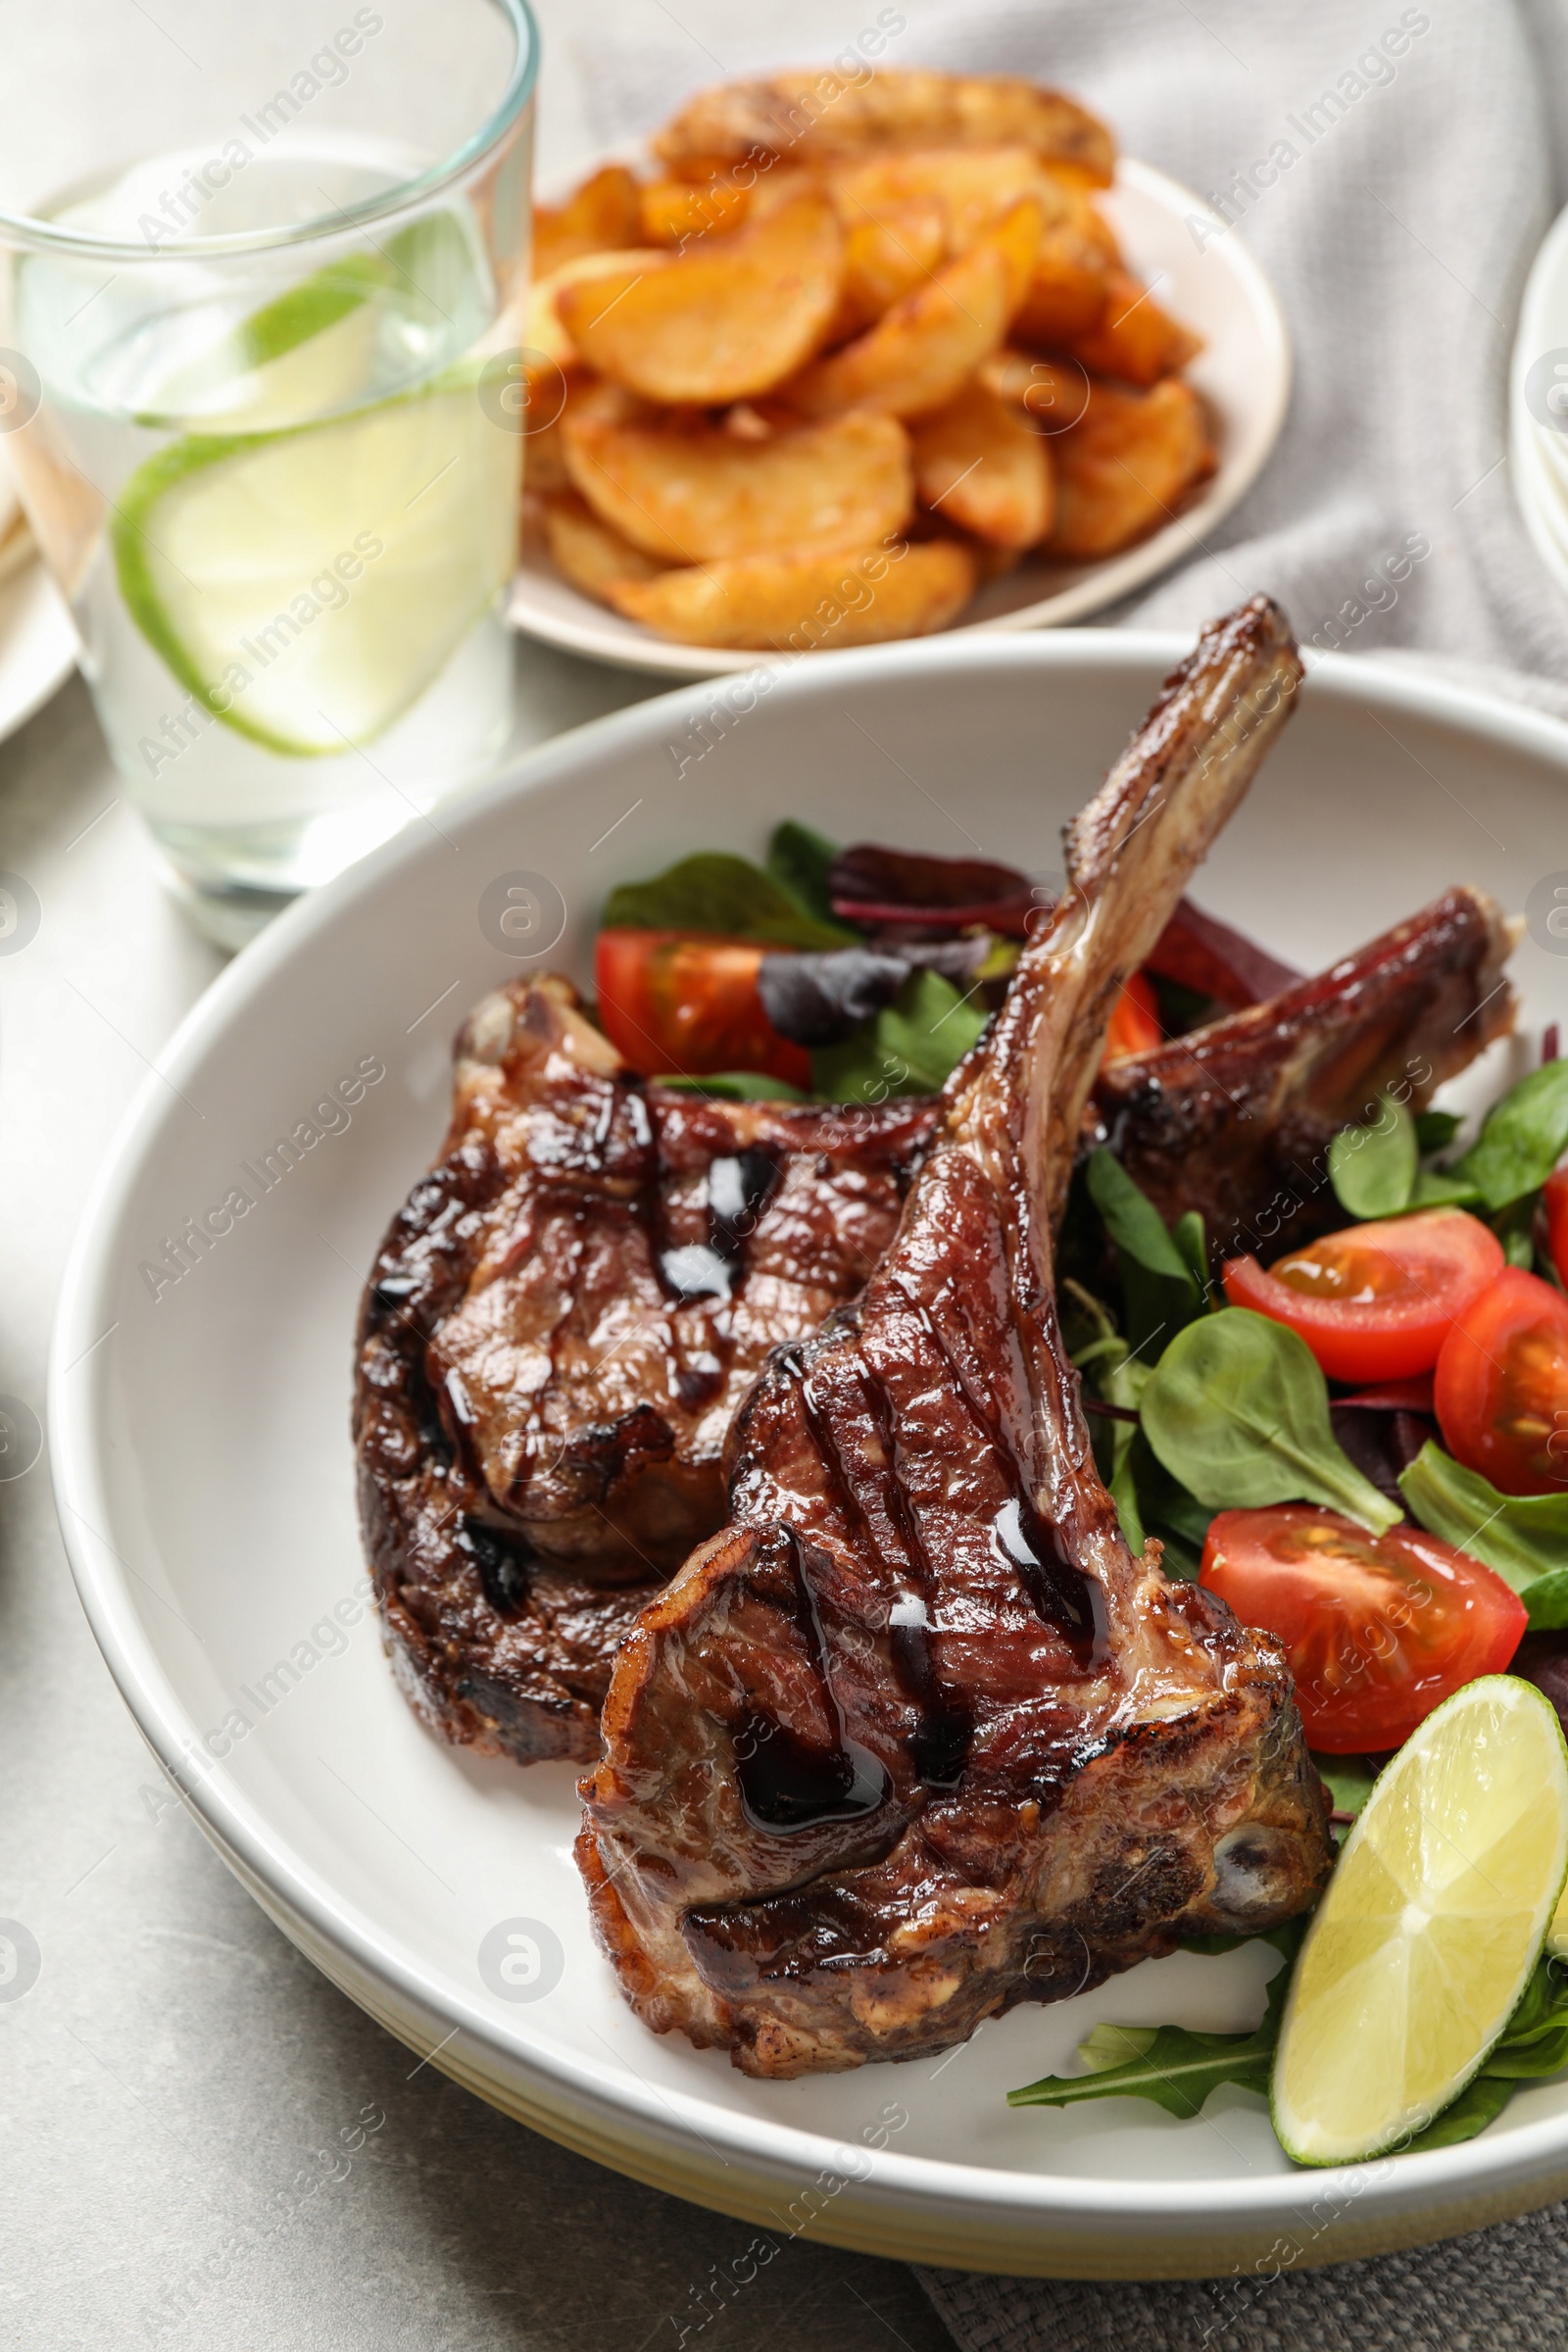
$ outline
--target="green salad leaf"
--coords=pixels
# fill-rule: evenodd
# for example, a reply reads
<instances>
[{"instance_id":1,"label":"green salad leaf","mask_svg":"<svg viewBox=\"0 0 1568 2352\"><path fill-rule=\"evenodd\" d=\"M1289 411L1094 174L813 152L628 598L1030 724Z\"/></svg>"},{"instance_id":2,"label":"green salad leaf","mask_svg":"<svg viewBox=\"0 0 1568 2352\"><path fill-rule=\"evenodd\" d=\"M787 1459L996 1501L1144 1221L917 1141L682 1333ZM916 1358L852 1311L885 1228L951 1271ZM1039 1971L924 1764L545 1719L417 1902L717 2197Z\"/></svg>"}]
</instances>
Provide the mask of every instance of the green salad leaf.
<instances>
[{"instance_id":1,"label":"green salad leaf","mask_svg":"<svg viewBox=\"0 0 1568 2352\"><path fill-rule=\"evenodd\" d=\"M1087 2072L1075 2077L1048 2077L1007 2094L1009 2106L1069 2105L1096 2098L1134 2096L1150 2099L1180 2119L1195 2117L1214 2090L1231 2084L1268 2095L1273 2059L1296 1953L1305 1926L1297 1920L1263 1937L1286 1952L1286 1963L1269 1983L1264 2018L1250 2034L1207 2034L1177 2027L1097 2026L1078 2050ZM1502 2111L1519 2082L1548 2078L1568 2066L1568 1986L1545 1959L1540 1960L1505 2031L1476 2076L1430 2127L1407 2143L1407 2153L1459 2143L1475 2136ZM1208 1949L1229 1949L1229 1939L1206 1939Z\"/></svg>"},{"instance_id":2,"label":"green salad leaf","mask_svg":"<svg viewBox=\"0 0 1568 2352\"><path fill-rule=\"evenodd\" d=\"M841 929L833 915L827 882L829 870L839 846L795 819L786 819L777 826L770 840L766 870L809 915L825 925Z\"/></svg>"},{"instance_id":3,"label":"green salad leaf","mask_svg":"<svg viewBox=\"0 0 1568 2352\"><path fill-rule=\"evenodd\" d=\"M1080 1340L1071 1358L1092 1394L1127 1412L1136 1412L1151 1367L1137 1361L1109 1312L1101 1301L1069 1276L1063 1286L1069 1312L1075 1311L1080 1330L1087 1324L1089 1338ZM1098 1468L1116 1507L1121 1531L1133 1555L1141 1557L1146 1544L1140 1483L1132 1459L1134 1448L1143 1446L1142 1432L1134 1423L1091 1417L1091 1435Z\"/></svg>"},{"instance_id":4,"label":"green salad leaf","mask_svg":"<svg viewBox=\"0 0 1568 2352\"><path fill-rule=\"evenodd\" d=\"M1261 1937L1286 1953L1286 1961L1269 1983L1264 2016L1257 2027L1246 2034L1204 2033L1174 2026L1140 2028L1102 2025L1095 2028L1077 2053L1089 2071L1078 2077L1050 2076L1006 2094L1008 2106L1070 2105L1093 2099L1128 2096L1146 2097L1180 2119L1196 2118L1213 2091L1231 2083L1267 2095L1275 2047L1295 1955L1305 1928L1298 1920Z\"/></svg>"},{"instance_id":5,"label":"green salad leaf","mask_svg":"<svg viewBox=\"0 0 1568 2352\"><path fill-rule=\"evenodd\" d=\"M1429 1108L1417 1114L1414 1121L1419 1152L1424 1155L1444 1150L1452 1142L1462 1124L1461 1116L1453 1112Z\"/></svg>"},{"instance_id":6,"label":"green salad leaf","mask_svg":"<svg viewBox=\"0 0 1568 2352\"><path fill-rule=\"evenodd\" d=\"M1200 1311L1200 1288L1187 1255L1167 1229L1154 1206L1109 1150L1102 1147L1090 1155L1086 1172L1087 1189L1116 1249L1123 1291L1127 1340L1134 1354L1149 1349L1156 1339L1185 1325ZM1201 1247L1201 1218L1198 1220L1200 1250Z\"/></svg>"},{"instance_id":7,"label":"green salad leaf","mask_svg":"<svg viewBox=\"0 0 1568 2352\"><path fill-rule=\"evenodd\" d=\"M860 934L812 912L778 878L745 858L728 853L703 852L684 858L653 878L619 885L609 896L601 920L604 926L708 933L782 948L824 950L860 943Z\"/></svg>"},{"instance_id":8,"label":"green salad leaf","mask_svg":"<svg viewBox=\"0 0 1568 2352\"><path fill-rule=\"evenodd\" d=\"M1473 1184L1450 1173L1432 1170L1420 1170L1413 1188L1409 1203L1414 1209L1443 1205L1474 1206L1481 1202L1481 1195Z\"/></svg>"},{"instance_id":9,"label":"green salad leaf","mask_svg":"<svg viewBox=\"0 0 1568 2352\"><path fill-rule=\"evenodd\" d=\"M1182 1215L1171 1230L1173 1241L1200 1295L1208 1295L1212 1289L1208 1265L1207 1249L1203 1217L1200 1210L1192 1209Z\"/></svg>"},{"instance_id":10,"label":"green salad leaf","mask_svg":"<svg viewBox=\"0 0 1568 2352\"><path fill-rule=\"evenodd\" d=\"M664 1089L684 1092L709 1099L749 1101L756 1100L805 1103L811 1099L802 1091L781 1080L759 1072L737 1071L693 1076L673 1073L659 1073L653 1082Z\"/></svg>"},{"instance_id":11,"label":"green salad leaf","mask_svg":"<svg viewBox=\"0 0 1568 2352\"><path fill-rule=\"evenodd\" d=\"M924 966L910 974L894 1003L876 1013L844 1042L812 1051L811 1061L815 1092L827 1100L862 1103L935 1093L984 1030L989 1016L984 1008L934 970Z\"/></svg>"},{"instance_id":12,"label":"green salad leaf","mask_svg":"<svg viewBox=\"0 0 1568 2352\"><path fill-rule=\"evenodd\" d=\"M1419 1148L1416 1124L1407 1109L1387 1094L1378 1097L1378 1117L1372 1125L1343 1127L1331 1140L1328 1157L1330 1179L1340 1203L1356 1218L1373 1219L1396 1215L1408 1205L1418 1173Z\"/></svg>"},{"instance_id":13,"label":"green salad leaf","mask_svg":"<svg viewBox=\"0 0 1568 2352\"><path fill-rule=\"evenodd\" d=\"M1529 1631L1544 1631L1568 1628L1568 1494L1524 1496L1504 1495L1481 1475L1463 1467L1430 1440L1397 1481L1413 1517L1426 1529L1488 1565L1517 1592L1529 1610Z\"/></svg>"},{"instance_id":14,"label":"green salad leaf","mask_svg":"<svg viewBox=\"0 0 1568 2352\"><path fill-rule=\"evenodd\" d=\"M1568 1059L1559 1058L1530 1073L1501 1098L1487 1116L1479 1137L1448 1174L1469 1183L1487 1205L1495 1211L1540 1188L1568 1149Z\"/></svg>"},{"instance_id":15,"label":"green salad leaf","mask_svg":"<svg viewBox=\"0 0 1568 2352\"><path fill-rule=\"evenodd\" d=\"M1353 1755L1326 1755L1314 1751L1312 1760L1331 1796L1334 1812L1353 1817L1358 1814L1372 1790L1376 1776L1373 1766L1366 1757Z\"/></svg>"},{"instance_id":16,"label":"green salad leaf","mask_svg":"<svg viewBox=\"0 0 1568 2352\"><path fill-rule=\"evenodd\" d=\"M1143 1431L1165 1469L1199 1500L1218 1510L1304 1499L1340 1510L1378 1534L1395 1524L1401 1514L1352 1464L1332 1434L1325 1377L1304 1342L1291 1329L1248 1309L1228 1307L1189 1324L1167 1347L1142 1397Z\"/></svg>"}]
</instances>

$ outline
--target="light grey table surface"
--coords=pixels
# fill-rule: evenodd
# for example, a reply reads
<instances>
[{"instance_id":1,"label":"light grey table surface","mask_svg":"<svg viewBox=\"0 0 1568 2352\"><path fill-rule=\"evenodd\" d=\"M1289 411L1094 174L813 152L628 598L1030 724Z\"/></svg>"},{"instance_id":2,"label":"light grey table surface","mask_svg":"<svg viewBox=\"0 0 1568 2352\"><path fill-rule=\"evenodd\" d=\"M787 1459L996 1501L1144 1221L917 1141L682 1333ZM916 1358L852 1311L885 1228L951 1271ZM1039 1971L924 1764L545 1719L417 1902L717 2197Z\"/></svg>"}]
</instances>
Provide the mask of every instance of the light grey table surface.
<instances>
[{"instance_id":1,"label":"light grey table surface","mask_svg":"<svg viewBox=\"0 0 1568 2352\"><path fill-rule=\"evenodd\" d=\"M257 1908L168 1790L97 1653L70 1581L44 1460L0 1485L0 1918L23 1923L42 1963L23 1997L0 2001L0 2347L124 2352L138 2344L273 2352L401 2346L572 2352L676 2347L701 2315L700 2292L755 2232L605 2172L502 2117L416 2059L322 1979ZM0 1389L42 1416L53 1299L86 1192L151 1057L221 964L164 894L151 851L121 793L83 687L76 679L0 752L0 867L24 874L42 904L37 936L0 963ZM932 2352L949 2340L906 2270L796 2241L700 2337L718 2352L814 2342L829 2352ZM650 682L519 647L517 748L653 691ZM367 2112L384 2117L343 2168L316 2155Z\"/></svg>"}]
</instances>

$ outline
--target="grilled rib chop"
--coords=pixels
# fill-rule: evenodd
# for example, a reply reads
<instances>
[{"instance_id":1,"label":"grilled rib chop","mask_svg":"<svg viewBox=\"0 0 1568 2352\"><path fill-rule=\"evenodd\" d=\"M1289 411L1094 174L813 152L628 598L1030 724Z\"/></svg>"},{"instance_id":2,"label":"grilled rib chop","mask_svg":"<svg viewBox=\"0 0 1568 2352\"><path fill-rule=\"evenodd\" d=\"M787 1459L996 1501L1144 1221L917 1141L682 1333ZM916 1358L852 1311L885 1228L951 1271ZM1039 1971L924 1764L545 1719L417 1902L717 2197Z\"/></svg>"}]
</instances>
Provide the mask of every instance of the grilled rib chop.
<instances>
[{"instance_id":1,"label":"grilled rib chop","mask_svg":"<svg viewBox=\"0 0 1568 2352\"><path fill-rule=\"evenodd\" d=\"M1329 1865L1321 1790L1306 1756L1282 1651L1196 1587L1167 1583L1153 1542L1134 1560L1096 1471L1054 1317L1051 1236L1109 1010L1287 713L1301 670L1281 614L1261 598L1207 631L1067 840L1070 888L1021 959L1004 1010L948 1086L942 1127L865 1296L811 1341L778 1350L740 1411L730 1445L732 1520L642 1612L616 1656L578 1850L598 1932L644 2022L730 2051L743 2071L776 2078L938 2050L1018 2000L1063 1997L1200 1931L1267 1927L1309 1902Z\"/></svg>"},{"instance_id":2,"label":"grilled rib chop","mask_svg":"<svg viewBox=\"0 0 1568 2352\"><path fill-rule=\"evenodd\" d=\"M615 1647L678 1550L724 1523L718 1457L732 1408L772 1337L804 1336L857 1289L890 1238L907 1177L934 1135L941 1106L925 1099L856 1112L796 1114L625 1093L626 1075L564 981L519 982L478 1009L459 1034L454 1113L447 1144L387 1235L365 1305L356 1419L366 1538L393 1651L415 1704L450 1738L527 1762L558 1754L590 1761ZM1262 1242L1269 1256L1337 1220L1323 1160L1328 1137L1396 1077L1416 1074L1415 1105L1512 1023L1513 994L1497 980L1510 930L1485 893L1460 888L1317 977L1146 1054L1101 1069L1078 1149L1107 1140L1167 1220L1199 1207L1217 1257ZM689 1347L673 1382L663 1344L611 1356L604 1382L554 1356L548 1382L514 1398L498 1325L510 1327L514 1372L519 1291L539 1309L541 1273L552 1302L548 1339L564 1353L618 1308L614 1221L645 1159L622 1149L640 1098L657 1140L663 1227L699 1234L715 1160L745 1211L746 1152L763 1150L778 1167L759 1222L731 1219L736 1312L715 1292L673 1315ZM557 1433L519 1499L450 1437L436 1405L444 1362L460 1372L500 1450L525 1446L529 1425ZM594 1293L567 1305L555 1226L547 1215L519 1257L517 1211L525 1195L570 1214L574 1248L597 1205L605 1249L576 1250ZM723 1361L724 1377L703 1401L692 1348ZM649 1247L634 1238L636 1285L662 1294ZM512 1238L504 1267L489 1252L498 1225ZM576 1139L570 1175L562 1167L562 1123ZM550 1054L573 1065L545 1081ZM675 1295L658 1298L658 1332Z\"/></svg>"},{"instance_id":3,"label":"grilled rib chop","mask_svg":"<svg viewBox=\"0 0 1568 2352\"><path fill-rule=\"evenodd\" d=\"M1189 1208L1200 1208L1215 1260L1259 1248L1270 1257L1344 1221L1327 1175L1327 1147L1340 1127L1371 1118L1381 1090L1403 1081L1413 1109L1514 1023L1515 1002L1501 969L1514 942L1510 923L1485 891L1457 887L1331 968L1260 1004L1102 1070L1093 1089L1096 1116L1084 1122L1087 1143L1104 1141L1169 1223Z\"/></svg>"},{"instance_id":4,"label":"grilled rib chop","mask_svg":"<svg viewBox=\"0 0 1568 2352\"><path fill-rule=\"evenodd\" d=\"M719 1457L734 1407L772 1344L814 1331L832 1307L857 1294L893 1231L911 1163L932 1123L927 1101L858 1110L703 1101L632 1081L563 979L519 981L481 1002L459 1034L453 1120L442 1152L383 1241L361 1312L355 1411L362 1524L391 1651L411 1700L446 1737L528 1761L598 1753L598 1717L615 1645L643 1601L725 1511Z\"/></svg>"}]
</instances>

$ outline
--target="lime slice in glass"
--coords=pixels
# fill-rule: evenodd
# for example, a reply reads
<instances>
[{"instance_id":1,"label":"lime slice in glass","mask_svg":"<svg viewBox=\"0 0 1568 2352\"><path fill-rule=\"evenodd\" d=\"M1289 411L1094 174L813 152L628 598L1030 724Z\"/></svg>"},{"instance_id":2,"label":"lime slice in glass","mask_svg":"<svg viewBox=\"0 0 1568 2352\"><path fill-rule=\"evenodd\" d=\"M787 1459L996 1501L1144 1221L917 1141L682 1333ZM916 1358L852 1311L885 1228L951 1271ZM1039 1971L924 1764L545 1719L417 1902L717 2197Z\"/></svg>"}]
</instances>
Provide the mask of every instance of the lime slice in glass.
<instances>
[{"instance_id":1,"label":"lime slice in glass","mask_svg":"<svg viewBox=\"0 0 1568 2352\"><path fill-rule=\"evenodd\" d=\"M120 586L131 617L182 685L227 725L278 754L321 757L371 741L418 699L506 583L514 564L520 441L488 417L477 396L477 370L464 368L427 389L315 425L272 434L186 436L147 460L126 484L111 534Z\"/></svg>"},{"instance_id":2,"label":"lime slice in glass","mask_svg":"<svg viewBox=\"0 0 1568 2352\"><path fill-rule=\"evenodd\" d=\"M1380 1776L1356 1821L1301 1947L1286 2006L1271 2081L1273 2121L1284 2149L1299 2164L1355 2162L1393 2148L1426 2128L1464 2089L1506 2026L1534 1968L1568 1874L1568 1752L1554 1709L1534 1685L1495 1675L1465 1686L1429 1716Z\"/></svg>"},{"instance_id":3,"label":"lime slice in glass","mask_svg":"<svg viewBox=\"0 0 1568 2352\"><path fill-rule=\"evenodd\" d=\"M475 339L491 302L487 266L473 227L449 210L423 215L377 246L344 254L285 288L177 366L161 383L155 401L142 404L141 423L212 432L271 430L318 419L411 387Z\"/></svg>"}]
</instances>

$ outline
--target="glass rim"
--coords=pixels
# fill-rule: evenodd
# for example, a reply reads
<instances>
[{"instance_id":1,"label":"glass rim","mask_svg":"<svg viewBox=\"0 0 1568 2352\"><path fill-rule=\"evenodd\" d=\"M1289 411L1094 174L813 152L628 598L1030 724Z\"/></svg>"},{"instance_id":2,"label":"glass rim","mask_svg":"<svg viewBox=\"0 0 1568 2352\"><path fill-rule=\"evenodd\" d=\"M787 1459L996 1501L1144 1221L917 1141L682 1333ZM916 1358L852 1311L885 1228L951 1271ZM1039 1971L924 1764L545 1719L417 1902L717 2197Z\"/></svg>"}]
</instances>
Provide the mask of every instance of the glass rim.
<instances>
[{"instance_id":1,"label":"glass rim","mask_svg":"<svg viewBox=\"0 0 1568 2352\"><path fill-rule=\"evenodd\" d=\"M465 142L438 164L365 200L305 222L277 228L202 237L174 237L156 246L103 237L0 206L0 244L59 257L145 264L215 259L277 251L354 232L433 196L466 173L500 143L533 94L539 63L539 32L529 0L486 0L509 21L516 37L516 54L505 92L496 106Z\"/></svg>"}]
</instances>

